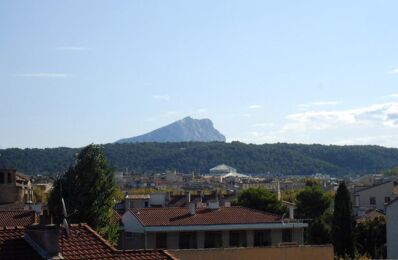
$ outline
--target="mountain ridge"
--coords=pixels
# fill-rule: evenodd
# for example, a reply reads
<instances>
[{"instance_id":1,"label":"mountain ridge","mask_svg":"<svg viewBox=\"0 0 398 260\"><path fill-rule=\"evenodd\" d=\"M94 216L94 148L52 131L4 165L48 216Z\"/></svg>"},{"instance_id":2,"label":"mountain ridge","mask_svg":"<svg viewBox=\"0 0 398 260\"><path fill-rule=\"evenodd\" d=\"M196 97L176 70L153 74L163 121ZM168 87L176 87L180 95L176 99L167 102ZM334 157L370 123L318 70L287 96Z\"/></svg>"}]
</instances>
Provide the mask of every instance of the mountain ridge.
<instances>
[{"instance_id":1,"label":"mountain ridge","mask_svg":"<svg viewBox=\"0 0 398 260\"><path fill-rule=\"evenodd\" d=\"M211 142L216 141L221 142L225 142L226 140L225 136L215 129L213 123L210 119L194 119L188 116L182 119L144 134L133 137L125 138L117 140L115 143L131 143L154 142L164 143L165 142Z\"/></svg>"},{"instance_id":2,"label":"mountain ridge","mask_svg":"<svg viewBox=\"0 0 398 260\"><path fill-rule=\"evenodd\" d=\"M183 142L179 143L144 143L122 144L104 144L105 155L111 166L118 171L123 171L127 169L136 173L144 173L163 172L167 170L174 170L185 172L207 173L209 169L219 164L224 163L236 168L239 172L244 173L295 175L308 175L318 173L323 173L338 176L350 174L358 174L375 173L398 166L398 149L371 145L363 146L344 146L311 144L313 145L280 143L259 145L236 142L229 143L223 142ZM32 148L22 149L16 148L0 149L0 168L15 168L27 174L59 174L67 170L75 161L75 156L82 148L63 148L30 149Z\"/></svg>"}]
</instances>

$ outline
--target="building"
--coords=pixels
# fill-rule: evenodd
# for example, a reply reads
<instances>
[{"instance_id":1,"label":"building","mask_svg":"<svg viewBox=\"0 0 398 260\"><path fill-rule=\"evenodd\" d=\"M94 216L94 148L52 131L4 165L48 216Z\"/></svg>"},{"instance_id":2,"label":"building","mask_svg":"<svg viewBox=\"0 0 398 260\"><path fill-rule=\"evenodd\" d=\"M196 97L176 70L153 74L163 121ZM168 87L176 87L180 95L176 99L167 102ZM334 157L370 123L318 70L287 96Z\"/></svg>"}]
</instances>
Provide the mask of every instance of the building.
<instances>
[{"instance_id":1,"label":"building","mask_svg":"<svg viewBox=\"0 0 398 260\"><path fill-rule=\"evenodd\" d=\"M40 225L36 224L25 227L0 227L0 259L26 260L27 259L33 260L46 259L64 259L68 260L81 259L117 259L121 260L125 259L166 260L177 259L164 250L129 250L125 251L117 250L86 224L71 224L69 230L69 236L62 231L59 226L53 225Z\"/></svg>"},{"instance_id":2,"label":"building","mask_svg":"<svg viewBox=\"0 0 398 260\"><path fill-rule=\"evenodd\" d=\"M123 243L122 248L127 249L136 249L140 248L151 249L155 248L176 249L224 248L233 247L258 247L276 245L283 243L303 244L303 237L304 229L307 224L294 220L282 219L280 216L242 207L219 207L218 201L210 202L208 207L196 208L193 203L188 207L131 209L122 216L124 227Z\"/></svg>"},{"instance_id":3,"label":"building","mask_svg":"<svg viewBox=\"0 0 398 260\"><path fill-rule=\"evenodd\" d=\"M355 215L359 216L363 214L370 209L376 209L385 210L385 206L392 200L395 198L394 192L394 184L393 180L388 182L385 182L371 186L367 187L354 187L352 194L353 207L353 211Z\"/></svg>"},{"instance_id":4,"label":"building","mask_svg":"<svg viewBox=\"0 0 398 260\"><path fill-rule=\"evenodd\" d=\"M18 202L28 203L32 203L33 193L32 184L29 178L22 173L18 172L14 169L0 169L0 204L10 204Z\"/></svg>"},{"instance_id":5,"label":"building","mask_svg":"<svg viewBox=\"0 0 398 260\"><path fill-rule=\"evenodd\" d=\"M244 248L225 248L205 249L173 250L169 250L170 253L181 260L192 260L215 259L241 260L245 259L256 260L285 260L289 259L300 260L334 260L334 254L333 245L291 245L283 246Z\"/></svg>"},{"instance_id":6,"label":"building","mask_svg":"<svg viewBox=\"0 0 398 260\"><path fill-rule=\"evenodd\" d=\"M221 164L214 167L209 170L210 175L223 175L231 173L237 173L237 170L234 168L225 164Z\"/></svg>"},{"instance_id":7,"label":"building","mask_svg":"<svg viewBox=\"0 0 398 260\"><path fill-rule=\"evenodd\" d=\"M398 198L393 200L387 205L386 210L386 219L387 225L386 223L387 239L387 258L390 259L398 259Z\"/></svg>"}]
</instances>

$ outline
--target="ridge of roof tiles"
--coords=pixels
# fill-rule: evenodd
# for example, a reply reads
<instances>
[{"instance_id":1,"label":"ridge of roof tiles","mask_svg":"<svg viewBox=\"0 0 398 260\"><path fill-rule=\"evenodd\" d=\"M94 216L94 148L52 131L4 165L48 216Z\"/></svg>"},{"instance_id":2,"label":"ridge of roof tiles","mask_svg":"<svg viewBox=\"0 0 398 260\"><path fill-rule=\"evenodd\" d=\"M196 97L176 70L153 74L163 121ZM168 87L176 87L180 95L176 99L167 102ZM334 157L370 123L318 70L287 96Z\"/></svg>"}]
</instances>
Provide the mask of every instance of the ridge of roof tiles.
<instances>
[{"instance_id":1,"label":"ridge of roof tiles","mask_svg":"<svg viewBox=\"0 0 398 260\"><path fill-rule=\"evenodd\" d=\"M232 207L220 207L219 209L197 208L194 216L190 214L188 207L151 208L130 209L129 211L136 217L143 226L175 226L198 225L212 225L235 224L249 224L272 223L277 223L281 222L281 217L278 215L238 206L234 206Z\"/></svg>"},{"instance_id":2,"label":"ridge of roof tiles","mask_svg":"<svg viewBox=\"0 0 398 260\"><path fill-rule=\"evenodd\" d=\"M63 234L59 237L60 251L61 255L67 260L90 259L109 259L126 260L130 259L139 260L157 260L176 259L166 251L162 250L117 250L96 232L86 224L70 224L70 233L68 237ZM41 259L39 255L34 250L23 238L25 228L21 227L0 227L0 259L11 259L15 260L24 259L33 259L31 260Z\"/></svg>"}]
</instances>

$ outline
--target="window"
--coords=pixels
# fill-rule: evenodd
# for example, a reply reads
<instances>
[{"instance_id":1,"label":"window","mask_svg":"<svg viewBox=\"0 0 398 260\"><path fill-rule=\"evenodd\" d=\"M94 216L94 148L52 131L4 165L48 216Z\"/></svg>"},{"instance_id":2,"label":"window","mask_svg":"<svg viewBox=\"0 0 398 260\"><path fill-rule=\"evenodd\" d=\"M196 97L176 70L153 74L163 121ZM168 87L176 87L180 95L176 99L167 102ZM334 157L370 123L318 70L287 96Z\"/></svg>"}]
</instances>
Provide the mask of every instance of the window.
<instances>
[{"instance_id":1,"label":"window","mask_svg":"<svg viewBox=\"0 0 398 260\"><path fill-rule=\"evenodd\" d=\"M376 197L370 197L369 202L370 200L370 205L376 205Z\"/></svg>"},{"instance_id":2,"label":"window","mask_svg":"<svg viewBox=\"0 0 398 260\"><path fill-rule=\"evenodd\" d=\"M188 249L197 248L197 239L196 232L180 232L179 235L179 249Z\"/></svg>"},{"instance_id":3,"label":"window","mask_svg":"<svg viewBox=\"0 0 398 260\"><path fill-rule=\"evenodd\" d=\"M290 229L283 229L282 232L282 242L292 242L292 230Z\"/></svg>"},{"instance_id":4,"label":"window","mask_svg":"<svg viewBox=\"0 0 398 260\"><path fill-rule=\"evenodd\" d=\"M5 183L5 177L4 172L0 172L0 182L1 184Z\"/></svg>"},{"instance_id":5,"label":"window","mask_svg":"<svg viewBox=\"0 0 398 260\"><path fill-rule=\"evenodd\" d=\"M271 244L271 234L270 230L259 230L254 232L254 245L255 247L270 246Z\"/></svg>"},{"instance_id":6,"label":"window","mask_svg":"<svg viewBox=\"0 0 398 260\"><path fill-rule=\"evenodd\" d=\"M222 237L221 232L217 231L213 231L215 232L205 232L205 248L217 248L222 246Z\"/></svg>"},{"instance_id":7,"label":"window","mask_svg":"<svg viewBox=\"0 0 398 260\"><path fill-rule=\"evenodd\" d=\"M11 173L8 173L7 180L8 183L12 183L12 177Z\"/></svg>"},{"instance_id":8,"label":"window","mask_svg":"<svg viewBox=\"0 0 398 260\"><path fill-rule=\"evenodd\" d=\"M144 206L146 209L149 205L149 202L147 201L144 202Z\"/></svg>"},{"instance_id":9,"label":"window","mask_svg":"<svg viewBox=\"0 0 398 260\"><path fill-rule=\"evenodd\" d=\"M389 196L386 196L384 199L385 204L386 203L389 203L391 200Z\"/></svg>"},{"instance_id":10,"label":"window","mask_svg":"<svg viewBox=\"0 0 398 260\"><path fill-rule=\"evenodd\" d=\"M231 231L229 232L230 236L230 246L233 247L245 247L247 246L246 231Z\"/></svg>"},{"instance_id":11,"label":"window","mask_svg":"<svg viewBox=\"0 0 398 260\"><path fill-rule=\"evenodd\" d=\"M156 243L155 247L159 249L163 249L167 248L167 233L156 233Z\"/></svg>"}]
</instances>

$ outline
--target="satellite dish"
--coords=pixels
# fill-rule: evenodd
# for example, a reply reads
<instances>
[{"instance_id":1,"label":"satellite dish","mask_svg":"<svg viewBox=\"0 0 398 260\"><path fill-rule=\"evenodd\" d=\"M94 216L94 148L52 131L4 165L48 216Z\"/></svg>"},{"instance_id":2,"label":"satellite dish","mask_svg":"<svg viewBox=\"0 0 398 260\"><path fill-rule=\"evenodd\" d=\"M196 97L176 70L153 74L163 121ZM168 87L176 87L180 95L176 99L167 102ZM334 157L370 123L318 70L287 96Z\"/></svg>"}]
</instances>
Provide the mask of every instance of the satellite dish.
<instances>
[{"instance_id":1,"label":"satellite dish","mask_svg":"<svg viewBox=\"0 0 398 260\"><path fill-rule=\"evenodd\" d=\"M67 214L65 203L63 198L61 197L62 208L63 212L63 227L65 231L67 237L68 237L70 233L69 226L67 220L68 215Z\"/></svg>"}]
</instances>

